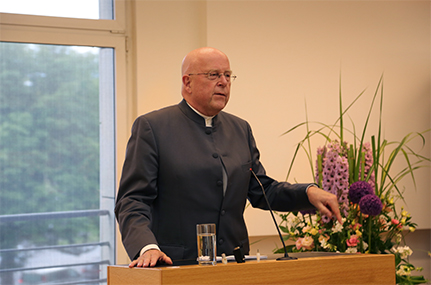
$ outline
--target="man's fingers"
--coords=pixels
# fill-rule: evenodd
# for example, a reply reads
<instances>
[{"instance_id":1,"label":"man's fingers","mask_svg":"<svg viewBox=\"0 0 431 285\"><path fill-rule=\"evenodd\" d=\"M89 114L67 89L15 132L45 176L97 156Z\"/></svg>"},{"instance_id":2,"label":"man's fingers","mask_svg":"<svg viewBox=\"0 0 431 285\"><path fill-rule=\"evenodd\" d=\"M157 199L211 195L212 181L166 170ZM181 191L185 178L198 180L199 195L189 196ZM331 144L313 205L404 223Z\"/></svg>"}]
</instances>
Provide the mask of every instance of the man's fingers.
<instances>
[{"instance_id":1,"label":"man's fingers","mask_svg":"<svg viewBox=\"0 0 431 285\"><path fill-rule=\"evenodd\" d=\"M139 257L135 260L130 263L129 266L131 268L136 266L137 267L147 267L152 264L151 260L152 254L148 252L145 252L144 254Z\"/></svg>"},{"instance_id":2,"label":"man's fingers","mask_svg":"<svg viewBox=\"0 0 431 285\"><path fill-rule=\"evenodd\" d=\"M152 267L156 266L159 259L159 256L157 255L151 255L148 261L149 262L145 264L148 265L151 267Z\"/></svg>"},{"instance_id":3,"label":"man's fingers","mask_svg":"<svg viewBox=\"0 0 431 285\"><path fill-rule=\"evenodd\" d=\"M173 263L170 257L168 257L165 253L162 259L163 262L167 264L172 265Z\"/></svg>"},{"instance_id":4,"label":"man's fingers","mask_svg":"<svg viewBox=\"0 0 431 285\"><path fill-rule=\"evenodd\" d=\"M342 218L340 212L337 198L335 195L313 186L308 189L307 193L310 201L321 213L331 218L335 216L340 223L342 223Z\"/></svg>"},{"instance_id":5,"label":"man's fingers","mask_svg":"<svg viewBox=\"0 0 431 285\"><path fill-rule=\"evenodd\" d=\"M149 266L154 267L152 266L156 266L158 262L169 264L173 264L172 260L164 253L160 251L156 251L152 253L149 259Z\"/></svg>"},{"instance_id":6,"label":"man's fingers","mask_svg":"<svg viewBox=\"0 0 431 285\"><path fill-rule=\"evenodd\" d=\"M342 224L342 219L339 207L338 201L335 195L334 194L333 199L329 200L327 205L326 206L330 212L331 213L330 217L336 216L334 217L340 222L338 223Z\"/></svg>"},{"instance_id":7,"label":"man's fingers","mask_svg":"<svg viewBox=\"0 0 431 285\"><path fill-rule=\"evenodd\" d=\"M154 266L156 265L157 261L158 252L160 251L156 250L158 251L152 250L148 250L141 256L143 257L142 264L143 267Z\"/></svg>"},{"instance_id":8,"label":"man's fingers","mask_svg":"<svg viewBox=\"0 0 431 285\"><path fill-rule=\"evenodd\" d=\"M130 268L137 266L138 267L152 267L156 266L158 262L166 263L167 264L172 265L173 263L171 259L164 253L158 250L148 250L142 255L137 259L131 262L129 265Z\"/></svg>"},{"instance_id":9,"label":"man's fingers","mask_svg":"<svg viewBox=\"0 0 431 285\"><path fill-rule=\"evenodd\" d=\"M321 213L322 214L329 217L330 218L332 218L332 214L330 210L322 203L323 204L319 204L319 206L317 208Z\"/></svg>"},{"instance_id":10,"label":"man's fingers","mask_svg":"<svg viewBox=\"0 0 431 285\"><path fill-rule=\"evenodd\" d=\"M131 268L135 267L138 262L138 260L136 260L132 261L129 265L129 268Z\"/></svg>"},{"instance_id":11,"label":"man's fingers","mask_svg":"<svg viewBox=\"0 0 431 285\"><path fill-rule=\"evenodd\" d=\"M342 223L343 225L342 217L338 207L334 208L337 210L333 211L335 215L335 216L341 225Z\"/></svg>"}]
</instances>

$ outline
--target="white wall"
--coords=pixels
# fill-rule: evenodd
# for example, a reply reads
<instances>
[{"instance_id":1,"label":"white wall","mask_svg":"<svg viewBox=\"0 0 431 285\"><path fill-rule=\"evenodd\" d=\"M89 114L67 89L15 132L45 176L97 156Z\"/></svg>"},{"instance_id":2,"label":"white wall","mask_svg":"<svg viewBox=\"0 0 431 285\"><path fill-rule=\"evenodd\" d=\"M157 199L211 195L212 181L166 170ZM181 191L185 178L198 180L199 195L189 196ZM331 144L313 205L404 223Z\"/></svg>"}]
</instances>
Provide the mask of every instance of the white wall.
<instances>
[{"instance_id":1,"label":"white wall","mask_svg":"<svg viewBox=\"0 0 431 285\"><path fill-rule=\"evenodd\" d=\"M363 89L367 88L365 95L350 114L358 131L362 130L371 99L380 77L384 72L384 108L383 125L385 137L390 141L399 140L405 135L413 131L421 131L430 128L430 2L354 1L222 1L209 1L208 6L208 45L218 47L230 56L232 67L239 77L233 88L231 101L226 110L240 115L251 123L262 155L262 160L269 174L280 180L285 179L289 163L293 155L295 145L305 135L305 128L287 136L279 137L282 133L305 119L305 99L308 107L309 120L332 124L338 116L338 94L340 73L344 105L350 103ZM422 171L418 182L419 190L415 192L411 183L405 182L407 205L421 228L430 228L430 192L429 169ZM308 181L312 179L306 159L304 155L289 180ZM250 234L257 235L264 233L261 225L250 222L259 216L247 212ZM368 135L377 134L377 116L373 116ZM429 144L423 154L429 155ZM347 117L345 124L351 126Z\"/></svg>"},{"instance_id":2,"label":"white wall","mask_svg":"<svg viewBox=\"0 0 431 285\"><path fill-rule=\"evenodd\" d=\"M287 136L279 136L285 131L305 119L305 100L307 104L309 120L331 124L338 116L338 89L340 73L344 104L350 103L363 89L367 88L366 93L350 114L358 131L362 129L372 96L380 77L384 72L384 90L385 96L383 121L384 135L390 141L399 140L408 133L430 129L430 1L156 1L136 0L132 14L135 18L134 33L131 33L135 81L132 88L136 96L135 115L180 102L180 67L183 56L192 49L204 46L211 46L221 49L230 57L232 67L238 78L233 84L230 102L226 110L247 120L251 123L267 172L276 179L284 180L297 142L304 136L304 129ZM417 192L409 180L403 182L408 209L420 228L430 228L430 170L426 169L417 173ZM275 231L268 213L248 208L245 213L251 236L274 235ZM289 180L309 181L313 178L303 155L298 162ZM368 135L376 133L377 117L374 113ZM427 145L422 154L430 156L429 141L431 137L427 134Z\"/></svg>"}]
</instances>

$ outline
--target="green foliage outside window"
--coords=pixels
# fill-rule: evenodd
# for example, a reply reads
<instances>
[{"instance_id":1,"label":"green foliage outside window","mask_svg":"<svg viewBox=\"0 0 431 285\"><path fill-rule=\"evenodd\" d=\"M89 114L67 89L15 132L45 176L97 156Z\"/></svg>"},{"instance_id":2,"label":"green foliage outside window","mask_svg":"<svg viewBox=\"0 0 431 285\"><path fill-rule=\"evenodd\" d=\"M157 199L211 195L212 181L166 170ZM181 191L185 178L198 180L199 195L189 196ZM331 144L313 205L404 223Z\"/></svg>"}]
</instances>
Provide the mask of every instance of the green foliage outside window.
<instances>
[{"instance_id":1,"label":"green foliage outside window","mask_svg":"<svg viewBox=\"0 0 431 285\"><path fill-rule=\"evenodd\" d=\"M0 46L0 215L14 215L18 214L99 209L99 55L89 52L80 52L72 47L62 46L9 43L2 42ZM60 219L51 219L29 222L16 222L0 223L0 249L12 249L20 245L39 246L69 244L99 241L99 220L97 216L90 218ZM2 253L0 269L22 267L25 257L12 253Z\"/></svg>"}]
</instances>

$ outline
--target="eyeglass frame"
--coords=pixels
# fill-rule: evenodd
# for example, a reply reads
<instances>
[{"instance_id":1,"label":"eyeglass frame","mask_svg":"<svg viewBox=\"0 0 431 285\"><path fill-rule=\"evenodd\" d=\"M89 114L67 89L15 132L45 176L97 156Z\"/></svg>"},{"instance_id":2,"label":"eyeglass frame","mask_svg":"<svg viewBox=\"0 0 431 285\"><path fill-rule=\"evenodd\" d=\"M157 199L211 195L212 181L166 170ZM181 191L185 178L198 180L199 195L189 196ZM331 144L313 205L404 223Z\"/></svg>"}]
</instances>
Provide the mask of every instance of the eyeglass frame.
<instances>
[{"instance_id":1,"label":"eyeglass frame","mask_svg":"<svg viewBox=\"0 0 431 285\"><path fill-rule=\"evenodd\" d=\"M233 72L229 70L224 72L224 73L221 73L216 70L209 70L208 72L198 73L192 73L188 74L189 76L194 75L206 75L206 76L209 80L213 80L220 79L222 75L223 75L228 82L233 82L238 77L235 75L231 73ZM210 76L211 73L217 73L217 78L215 78L211 79ZM230 78L227 78L225 73L230 71Z\"/></svg>"}]
</instances>

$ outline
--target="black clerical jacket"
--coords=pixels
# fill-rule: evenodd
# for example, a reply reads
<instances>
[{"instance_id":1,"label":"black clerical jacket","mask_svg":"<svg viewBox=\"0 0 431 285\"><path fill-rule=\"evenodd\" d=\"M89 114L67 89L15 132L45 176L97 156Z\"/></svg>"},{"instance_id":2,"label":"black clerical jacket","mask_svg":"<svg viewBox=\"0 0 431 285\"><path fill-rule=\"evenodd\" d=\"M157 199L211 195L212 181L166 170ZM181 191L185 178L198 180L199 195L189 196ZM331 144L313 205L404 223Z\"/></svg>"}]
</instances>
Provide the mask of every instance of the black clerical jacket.
<instances>
[{"instance_id":1,"label":"black clerical jacket","mask_svg":"<svg viewBox=\"0 0 431 285\"><path fill-rule=\"evenodd\" d=\"M197 259L196 224L215 223L217 234L217 254L231 255L236 246L242 246L246 255L249 251L248 235L243 216L247 198L253 206L264 209L268 208L259 185L251 173L250 168L257 174L264 187L273 210L286 211L311 208L305 189L310 184L290 184L286 182L278 182L265 175L265 171L259 160L259 153L249 125L246 121L225 112L221 112L213 118L213 127L206 127L204 119L189 107L184 99L180 104L149 113L136 119L128 145L116 203L115 211L124 244L130 258L135 259L146 244L157 244L172 260ZM223 167L228 175L225 195L223 191Z\"/></svg>"}]
</instances>

